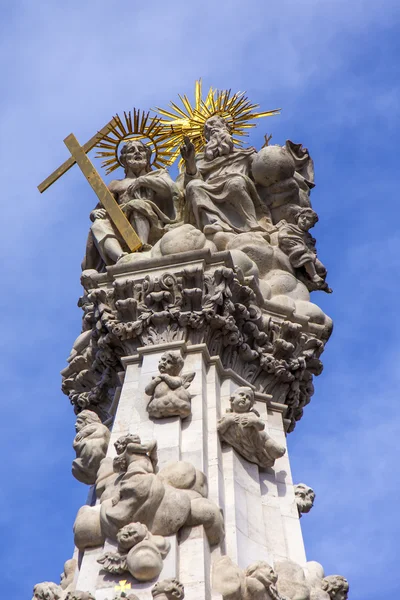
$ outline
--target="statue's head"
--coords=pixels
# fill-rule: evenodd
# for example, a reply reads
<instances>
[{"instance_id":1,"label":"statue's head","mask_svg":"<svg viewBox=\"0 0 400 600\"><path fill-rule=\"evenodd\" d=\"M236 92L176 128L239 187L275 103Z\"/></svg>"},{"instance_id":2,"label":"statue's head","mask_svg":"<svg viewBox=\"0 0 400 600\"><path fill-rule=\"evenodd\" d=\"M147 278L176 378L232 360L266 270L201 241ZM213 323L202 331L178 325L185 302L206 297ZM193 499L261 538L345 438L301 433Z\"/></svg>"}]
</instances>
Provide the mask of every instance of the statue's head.
<instances>
[{"instance_id":1,"label":"statue's head","mask_svg":"<svg viewBox=\"0 0 400 600\"><path fill-rule=\"evenodd\" d=\"M92 411L86 409L78 413L76 422L75 427L76 432L78 432L84 427L90 424L96 423L101 424L101 420L97 414Z\"/></svg>"},{"instance_id":2,"label":"statue's head","mask_svg":"<svg viewBox=\"0 0 400 600\"><path fill-rule=\"evenodd\" d=\"M60 600L62 596L63 592L60 586L52 582L43 582L34 586L33 593L33 600Z\"/></svg>"},{"instance_id":3,"label":"statue's head","mask_svg":"<svg viewBox=\"0 0 400 600\"><path fill-rule=\"evenodd\" d=\"M289 211L289 213L302 231L307 231L313 227L317 223L319 219L317 213L310 208L307 208L295 206Z\"/></svg>"},{"instance_id":4,"label":"statue's head","mask_svg":"<svg viewBox=\"0 0 400 600\"><path fill-rule=\"evenodd\" d=\"M300 483L295 486L295 498L298 510L300 515L303 513L307 513L312 509L315 498L315 493L313 489L305 484Z\"/></svg>"},{"instance_id":5,"label":"statue's head","mask_svg":"<svg viewBox=\"0 0 400 600\"><path fill-rule=\"evenodd\" d=\"M143 524L139 522L135 523L131 523L127 525L120 529L117 535L118 546L120 551L126 552L145 539L148 535L148 528Z\"/></svg>"},{"instance_id":6,"label":"statue's head","mask_svg":"<svg viewBox=\"0 0 400 600\"><path fill-rule=\"evenodd\" d=\"M348 596L349 588L349 584L346 578L343 577L343 576L337 575L326 576L322 581L322 589L328 593L331 600L347 600Z\"/></svg>"},{"instance_id":7,"label":"statue's head","mask_svg":"<svg viewBox=\"0 0 400 600\"><path fill-rule=\"evenodd\" d=\"M167 579L157 582L153 588L151 592L154 599L161 600L183 600L184 596L184 587L178 580L174 578L175 579Z\"/></svg>"},{"instance_id":8,"label":"statue's head","mask_svg":"<svg viewBox=\"0 0 400 600\"><path fill-rule=\"evenodd\" d=\"M121 149L120 158L120 162L124 168L126 176L130 173L137 175L144 171L147 172L151 170L150 164L152 152L150 147L147 146L137 139L133 139L126 142Z\"/></svg>"},{"instance_id":9,"label":"statue's head","mask_svg":"<svg viewBox=\"0 0 400 600\"><path fill-rule=\"evenodd\" d=\"M254 394L253 390L249 387L238 387L230 397L231 411L234 413L245 413L250 412L253 407L255 401Z\"/></svg>"},{"instance_id":10,"label":"statue's head","mask_svg":"<svg viewBox=\"0 0 400 600\"><path fill-rule=\"evenodd\" d=\"M233 143L230 126L221 116L215 115L206 120L204 127L204 136L207 141L204 151L205 159L210 160L217 157L230 154L233 149Z\"/></svg>"},{"instance_id":11,"label":"statue's head","mask_svg":"<svg viewBox=\"0 0 400 600\"><path fill-rule=\"evenodd\" d=\"M275 585L277 581L277 576L271 566L267 562L263 561L259 561L251 565L246 569L245 573L246 577L252 577L256 579L263 584L266 590L269 590L271 586Z\"/></svg>"},{"instance_id":12,"label":"statue's head","mask_svg":"<svg viewBox=\"0 0 400 600\"><path fill-rule=\"evenodd\" d=\"M114 444L114 446L118 455L122 455L125 451L129 443L140 444L141 440L139 436L135 434L129 434L127 435L119 437Z\"/></svg>"},{"instance_id":13,"label":"statue's head","mask_svg":"<svg viewBox=\"0 0 400 600\"><path fill-rule=\"evenodd\" d=\"M218 134L216 133L225 132L231 134L231 130L228 123L222 116L214 115L205 121L204 128L204 137L208 142L212 136Z\"/></svg>"},{"instance_id":14,"label":"statue's head","mask_svg":"<svg viewBox=\"0 0 400 600\"><path fill-rule=\"evenodd\" d=\"M160 373L164 374L165 373L172 376L177 376L181 371L184 365L184 361L179 351L168 351L163 354L160 359L158 367Z\"/></svg>"}]
</instances>

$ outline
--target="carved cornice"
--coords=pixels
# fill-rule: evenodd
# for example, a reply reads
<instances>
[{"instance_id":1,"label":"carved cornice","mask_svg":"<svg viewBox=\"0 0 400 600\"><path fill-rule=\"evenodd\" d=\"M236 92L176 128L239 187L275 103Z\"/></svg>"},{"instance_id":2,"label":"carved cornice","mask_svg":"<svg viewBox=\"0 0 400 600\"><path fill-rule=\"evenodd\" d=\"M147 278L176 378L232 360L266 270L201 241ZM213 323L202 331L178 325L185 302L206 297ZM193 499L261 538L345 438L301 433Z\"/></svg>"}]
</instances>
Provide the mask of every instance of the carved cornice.
<instances>
[{"instance_id":1,"label":"carved cornice","mask_svg":"<svg viewBox=\"0 0 400 600\"><path fill-rule=\"evenodd\" d=\"M117 373L122 370L122 358L136 354L139 348L147 348L164 343L183 342L187 347L204 343L210 356L219 356L224 370L231 370L258 391L272 396L273 402L287 406L286 418L290 420L289 432L293 429L313 393L313 377L322 371L321 354L324 348L324 328L296 315L289 315L287 309L278 305L266 306L251 283L234 270L229 253L216 253L212 255L203 251L163 259L141 260L136 267L129 265L111 267L106 274L99 275L95 272L85 272L82 277L86 292L80 302L84 312L84 334L75 342L68 366L63 372L63 391L68 394L77 413L84 408L95 410L105 420L118 380Z\"/></svg>"}]
</instances>

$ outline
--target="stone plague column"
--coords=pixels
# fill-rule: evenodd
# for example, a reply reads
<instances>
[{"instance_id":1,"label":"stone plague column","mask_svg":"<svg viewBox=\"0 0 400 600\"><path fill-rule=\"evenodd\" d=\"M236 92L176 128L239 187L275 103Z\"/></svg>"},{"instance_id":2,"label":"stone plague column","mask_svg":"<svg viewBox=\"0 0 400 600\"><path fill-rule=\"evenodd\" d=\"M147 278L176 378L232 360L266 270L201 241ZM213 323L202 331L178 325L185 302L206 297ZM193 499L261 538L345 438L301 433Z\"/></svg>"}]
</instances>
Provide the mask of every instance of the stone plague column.
<instances>
[{"instance_id":1,"label":"stone plague column","mask_svg":"<svg viewBox=\"0 0 400 600\"><path fill-rule=\"evenodd\" d=\"M74 526L75 554L66 564L61 585L48 582L35 585L35 600L111 600L122 597L144 600L163 596L169 599L207 600L217 598L244 600L346 600L349 583L339 575L326 577L320 564L307 562L299 518L311 509L315 492L306 485L293 483L286 441L313 395L313 377L322 371L320 357L331 332L332 322L310 299L310 290L330 291L309 230L318 219L308 199L313 185L313 165L307 150L296 144L241 150L232 145L230 128L218 114L205 121L205 152L195 156L194 145L186 137L182 151L186 173L174 183L165 171L151 170L150 155L141 142L128 142L120 155L126 178L109 186L146 243L142 252L129 254L101 206L94 210L82 277L83 326L62 373L63 387L77 414L72 473L80 481L91 486L87 503L78 512Z\"/></svg>"}]
</instances>

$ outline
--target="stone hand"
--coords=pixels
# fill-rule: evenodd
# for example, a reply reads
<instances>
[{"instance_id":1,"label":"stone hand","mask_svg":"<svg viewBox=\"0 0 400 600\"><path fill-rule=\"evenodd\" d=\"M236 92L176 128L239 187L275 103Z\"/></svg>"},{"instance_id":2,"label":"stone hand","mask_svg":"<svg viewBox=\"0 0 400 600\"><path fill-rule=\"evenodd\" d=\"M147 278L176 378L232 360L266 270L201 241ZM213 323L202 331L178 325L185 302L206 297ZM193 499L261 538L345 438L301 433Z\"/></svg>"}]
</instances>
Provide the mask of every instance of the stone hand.
<instances>
[{"instance_id":1,"label":"stone hand","mask_svg":"<svg viewBox=\"0 0 400 600\"><path fill-rule=\"evenodd\" d=\"M135 191L137 191L139 187L144 186L145 186L145 178L141 176L140 176L131 184L130 184L127 190L127 191L129 195L133 195Z\"/></svg>"},{"instance_id":2,"label":"stone hand","mask_svg":"<svg viewBox=\"0 0 400 600\"><path fill-rule=\"evenodd\" d=\"M195 149L194 144L190 141L189 137L185 136L184 139L184 143L180 149L181 155L184 161L186 166L186 170L189 174L193 174L196 172L195 157Z\"/></svg>"},{"instance_id":3,"label":"stone hand","mask_svg":"<svg viewBox=\"0 0 400 600\"><path fill-rule=\"evenodd\" d=\"M99 208L101 209L96 209L92 211L91 216L92 220L99 219L105 219L107 216L107 211L103 208Z\"/></svg>"}]
</instances>

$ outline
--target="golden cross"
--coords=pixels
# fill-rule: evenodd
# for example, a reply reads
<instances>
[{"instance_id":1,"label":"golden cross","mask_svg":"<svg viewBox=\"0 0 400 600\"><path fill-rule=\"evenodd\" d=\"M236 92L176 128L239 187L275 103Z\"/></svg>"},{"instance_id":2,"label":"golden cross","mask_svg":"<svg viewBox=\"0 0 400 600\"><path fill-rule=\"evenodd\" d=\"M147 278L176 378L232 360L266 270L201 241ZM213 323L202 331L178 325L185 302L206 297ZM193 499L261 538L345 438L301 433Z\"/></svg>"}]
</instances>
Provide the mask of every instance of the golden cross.
<instances>
[{"instance_id":1,"label":"golden cross","mask_svg":"<svg viewBox=\"0 0 400 600\"><path fill-rule=\"evenodd\" d=\"M71 157L61 165L38 186L40 193L43 193L47 189L59 178L69 170L76 162L75 157ZM84 152L87 154L90 150L94 148L99 141L106 135L110 132L110 127L116 124L114 118L108 123L97 133L87 142L83 146Z\"/></svg>"},{"instance_id":2,"label":"golden cross","mask_svg":"<svg viewBox=\"0 0 400 600\"><path fill-rule=\"evenodd\" d=\"M134 252L142 246L142 242L123 212L113 196L88 157L86 153L96 145L102 135L109 131L111 122L82 147L74 135L70 134L64 141L72 156L57 169L45 180L38 186L39 192L43 192L76 163L82 171L98 198L100 202L105 209L113 224L129 248L130 252Z\"/></svg>"},{"instance_id":3,"label":"golden cross","mask_svg":"<svg viewBox=\"0 0 400 600\"><path fill-rule=\"evenodd\" d=\"M121 580L123 581L119 581L119 585L117 586L115 586L115 590L118 591L124 592L129 589L131 589L131 584L126 582L128 581L126 580Z\"/></svg>"}]
</instances>

